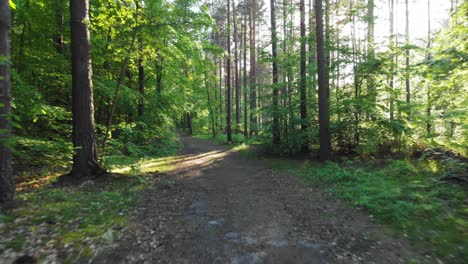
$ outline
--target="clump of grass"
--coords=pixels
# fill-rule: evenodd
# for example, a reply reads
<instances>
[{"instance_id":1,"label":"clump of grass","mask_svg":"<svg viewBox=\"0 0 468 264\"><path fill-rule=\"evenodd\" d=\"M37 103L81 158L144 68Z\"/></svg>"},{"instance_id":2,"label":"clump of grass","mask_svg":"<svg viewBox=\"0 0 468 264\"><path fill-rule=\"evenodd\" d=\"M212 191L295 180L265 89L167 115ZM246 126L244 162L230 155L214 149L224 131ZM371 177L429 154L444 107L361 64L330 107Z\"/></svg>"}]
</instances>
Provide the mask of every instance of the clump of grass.
<instances>
[{"instance_id":1,"label":"clump of grass","mask_svg":"<svg viewBox=\"0 0 468 264\"><path fill-rule=\"evenodd\" d=\"M449 262L454 262L464 259L468 259L468 210L466 210L466 187L444 183L437 181L438 171L434 169L434 165L426 162L419 162L413 163L407 160L395 160L383 165L371 165L352 161L340 164L330 162L323 164L306 162L302 163L288 163L275 160L273 167L277 169L286 169L294 172L308 183L319 184L335 195L347 201L354 206L366 209L369 213L382 222L390 225L398 233L408 237L421 247L429 250Z\"/></svg>"}]
</instances>

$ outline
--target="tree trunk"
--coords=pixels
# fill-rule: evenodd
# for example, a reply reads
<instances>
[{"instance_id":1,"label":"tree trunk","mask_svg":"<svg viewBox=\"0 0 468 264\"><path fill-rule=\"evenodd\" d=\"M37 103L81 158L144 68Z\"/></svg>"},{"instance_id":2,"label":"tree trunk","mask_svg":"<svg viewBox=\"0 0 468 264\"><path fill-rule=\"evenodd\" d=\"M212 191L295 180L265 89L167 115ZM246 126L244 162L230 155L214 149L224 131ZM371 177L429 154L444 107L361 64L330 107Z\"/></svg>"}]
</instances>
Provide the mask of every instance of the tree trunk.
<instances>
[{"instance_id":1,"label":"tree trunk","mask_svg":"<svg viewBox=\"0 0 468 264\"><path fill-rule=\"evenodd\" d=\"M326 67L324 43L324 34L323 15L322 0L315 0L316 28L317 54L318 80L319 91L318 92L319 118L319 142L320 144L319 157L322 162L330 159L331 148L329 130L329 109L328 94L329 86L328 81L326 78Z\"/></svg>"},{"instance_id":2,"label":"tree trunk","mask_svg":"<svg viewBox=\"0 0 468 264\"><path fill-rule=\"evenodd\" d=\"M238 45L238 41L237 22L235 4L234 0L232 0L232 5L233 25L234 29L233 31L234 49L234 53L235 75L235 94L236 114L235 112L236 118L236 132L238 132L240 128L241 111L240 104L240 97L241 93L240 89L239 68L238 63L239 65L238 50L239 52Z\"/></svg>"},{"instance_id":3,"label":"tree trunk","mask_svg":"<svg viewBox=\"0 0 468 264\"><path fill-rule=\"evenodd\" d=\"M390 23L389 24L390 28L389 45L391 56L391 60L390 79L389 83L390 89L390 97L389 101L390 107L389 112L390 110L390 120L394 120L394 100L393 96L394 84L394 63L395 65L393 53L394 52L393 47L394 49L394 0L389 0L389 19Z\"/></svg>"},{"instance_id":4,"label":"tree trunk","mask_svg":"<svg viewBox=\"0 0 468 264\"><path fill-rule=\"evenodd\" d=\"M272 128L273 144L276 145L280 143L280 132L279 111L278 106L279 100L278 77L278 66L277 43L276 21L275 6L274 0L270 0L271 16L271 21L272 55L272 70L273 84L272 83L273 90L273 96L272 100L273 108L273 117Z\"/></svg>"},{"instance_id":5,"label":"tree trunk","mask_svg":"<svg viewBox=\"0 0 468 264\"><path fill-rule=\"evenodd\" d=\"M305 0L300 0L299 9L300 7L300 38L301 36L300 43L300 102L301 124L301 131L304 132L306 131L308 126L307 121L307 90L306 65L307 61L306 48L306 38L305 15ZM303 150L307 151L308 147L308 143L304 134L304 139Z\"/></svg>"},{"instance_id":6,"label":"tree trunk","mask_svg":"<svg viewBox=\"0 0 468 264\"><path fill-rule=\"evenodd\" d=\"M228 142L232 142L231 118L232 103L231 92L231 36L230 29L231 31L230 22L231 24L230 0L228 0L227 3L227 35L226 39L227 49L227 61L226 65L227 69L226 68L227 73L226 94L226 128L227 140Z\"/></svg>"},{"instance_id":7,"label":"tree trunk","mask_svg":"<svg viewBox=\"0 0 468 264\"><path fill-rule=\"evenodd\" d=\"M256 134L257 130L256 99L257 101L256 94L256 35L255 37L256 32L255 25L256 27L255 16L256 4L255 0L250 0L250 13L249 17L250 49L250 124L250 135Z\"/></svg>"},{"instance_id":8,"label":"tree trunk","mask_svg":"<svg viewBox=\"0 0 468 264\"><path fill-rule=\"evenodd\" d=\"M406 97L406 101L408 109L407 113L409 118L411 113L410 106L411 99L410 82L410 74L409 70L410 62L410 52L409 47L408 47L410 42L409 29L409 3L408 5L409 0L405 0L405 13L406 17L405 30L405 43L406 47L405 52L405 79Z\"/></svg>"},{"instance_id":9,"label":"tree trunk","mask_svg":"<svg viewBox=\"0 0 468 264\"><path fill-rule=\"evenodd\" d=\"M247 90L248 92L247 79L247 14L244 14L243 35L243 84L244 92L243 90L244 104L244 135L247 139L248 135L248 106L247 108L248 103ZM247 7L246 10L247 12Z\"/></svg>"},{"instance_id":10,"label":"tree trunk","mask_svg":"<svg viewBox=\"0 0 468 264\"><path fill-rule=\"evenodd\" d=\"M74 147L73 166L71 173L72 177L77 178L96 176L103 173L103 169L98 164L95 130L92 76L90 38L89 27L89 4L88 0L70 0L71 28L72 69L72 95L73 143Z\"/></svg>"},{"instance_id":11,"label":"tree trunk","mask_svg":"<svg viewBox=\"0 0 468 264\"><path fill-rule=\"evenodd\" d=\"M11 17L9 4L9 0L0 0L0 28L0 204L13 200L15 191L15 184L12 169L12 156L8 144L11 134L11 126L8 117L10 115L11 107L11 93L10 70L10 63L6 60L10 60L10 40L9 33L11 25Z\"/></svg>"},{"instance_id":12,"label":"tree trunk","mask_svg":"<svg viewBox=\"0 0 468 264\"><path fill-rule=\"evenodd\" d=\"M367 17L368 21L367 26L367 37L368 41L367 52L367 60L373 64L375 60L375 47L374 34L375 24L374 9L375 5L374 0L368 0L367 7ZM376 98L376 90L374 86L375 84L373 72L371 72L368 77L367 82L367 95L370 101L371 109L367 114L367 118L375 119L375 116L370 112L375 110Z\"/></svg>"},{"instance_id":13,"label":"tree trunk","mask_svg":"<svg viewBox=\"0 0 468 264\"><path fill-rule=\"evenodd\" d=\"M431 121L431 110L432 106L430 88L431 90L430 84L431 83L427 82L426 92L427 94L426 123L426 131L428 137L429 135L430 137L432 128ZM427 0L427 10L428 14L427 25L428 26L427 31L427 51L426 49L427 55L427 62L429 63L432 58L432 55L430 50L431 48L431 9L430 0Z\"/></svg>"}]
</instances>

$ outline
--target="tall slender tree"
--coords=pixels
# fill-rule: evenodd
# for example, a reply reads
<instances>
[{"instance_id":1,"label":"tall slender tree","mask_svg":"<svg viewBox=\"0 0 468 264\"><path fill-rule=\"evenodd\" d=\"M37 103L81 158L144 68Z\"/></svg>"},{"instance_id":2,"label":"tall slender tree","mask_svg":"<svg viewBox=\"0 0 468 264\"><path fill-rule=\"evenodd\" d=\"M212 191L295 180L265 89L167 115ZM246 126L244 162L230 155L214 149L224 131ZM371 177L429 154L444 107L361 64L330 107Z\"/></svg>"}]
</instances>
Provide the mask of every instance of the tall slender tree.
<instances>
[{"instance_id":1,"label":"tall slender tree","mask_svg":"<svg viewBox=\"0 0 468 264\"><path fill-rule=\"evenodd\" d=\"M240 105L240 98L241 94L240 90L239 67L239 50L238 45L239 47L238 40L238 23L237 18L235 1L233 0L232 1L232 7L233 25L234 29L233 30L234 52L234 61L235 83L235 100L236 110L235 114L236 122L236 133L240 128L240 116L241 112Z\"/></svg>"},{"instance_id":2,"label":"tall slender tree","mask_svg":"<svg viewBox=\"0 0 468 264\"><path fill-rule=\"evenodd\" d=\"M391 55L389 84L390 88L389 103L390 104L389 109L390 120L394 120L394 94L393 96L394 90L394 76L395 62L395 58L393 54L394 44L394 10L395 0L389 0L389 46Z\"/></svg>"},{"instance_id":3,"label":"tall slender tree","mask_svg":"<svg viewBox=\"0 0 468 264\"><path fill-rule=\"evenodd\" d=\"M73 165L71 173L72 177L79 178L89 177L98 175L104 172L98 163L97 144L96 146L94 112L92 76L90 36L89 29L89 0L70 0L71 30L72 70L72 102L73 144L74 148Z\"/></svg>"},{"instance_id":4,"label":"tall slender tree","mask_svg":"<svg viewBox=\"0 0 468 264\"><path fill-rule=\"evenodd\" d=\"M410 64L410 52L409 45L410 41L409 28L409 0L405 0L405 53L405 77L406 99L406 103L408 104L408 108L411 101L411 97L410 78L410 74L409 70ZM410 115L410 110L408 110L408 115Z\"/></svg>"},{"instance_id":5,"label":"tall slender tree","mask_svg":"<svg viewBox=\"0 0 468 264\"><path fill-rule=\"evenodd\" d=\"M10 41L9 34L11 23L9 0L0 0L0 81L0 204L13 200L15 189L14 176L13 176L11 160L12 160L11 152L8 146L11 134L11 126L9 120L9 116L11 109L11 94L10 71Z\"/></svg>"},{"instance_id":6,"label":"tall slender tree","mask_svg":"<svg viewBox=\"0 0 468 264\"><path fill-rule=\"evenodd\" d=\"M248 90L247 81L247 11L247 5L245 5L245 10L243 28L243 86L244 108L244 135L247 139L249 133L248 132L248 99L247 94Z\"/></svg>"},{"instance_id":7,"label":"tall slender tree","mask_svg":"<svg viewBox=\"0 0 468 264\"><path fill-rule=\"evenodd\" d=\"M271 21L271 28L272 50L272 69L273 85L272 83L273 91L272 103L273 109L273 117L272 128L273 144L280 144L280 129L279 110L278 106L279 104L279 100L278 77L278 63L277 44L276 19L275 4L275 0L270 0L271 17L270 15Z\"/></svg>"},{"instance_id":8,"label":"tall slender tree","mask_svg":"<svg viewBox=\"0 0 468 264\"><path fill-rule=\"evenodd\" d=\"M426 88L426 95L427 99L426 106L426 130L427 136L430 136L432 128L431 121L431 110L432 106L431 97L431 89L429 81L427 81ZM427 0L427 38L426 55L426 59L428 63L432 58L432 55L430 50L431 48L431 7L430 0Z\"/></svg>"},{"instance_id":9,"label":"tall slender tree","mask_svg":"<svg viewBox=\"0 0 468 264\"><path fill-rule=\"evenodd\" d=\"M300 7L300 38L301 36L300 43L300 102L301 124L301 129L304 133L307 128L307 90L306 65L307 61L306 50L306 38L305 15L305 0L300 0L299 9ZM304 143L304 149L307 149L307 142Z\"/></svg>"},{"instance_id":10,"label":"tall slender tree","mask_svg":"<svg viewBox=\"0 0 468 264\"><path fill-rule=\"evenodd\" d=\"M329 99L328 97L329 83L326 77L326 67L325 54L323 13L322 0L315 0L316 29L317 55L318 79L318 88L319 122L319 141L320 145L319 154L319 158L322 162L330 159L331 151L331 147L329 131Z\"/></svg>"},{"instance_id":11,"label":"tall slender tree","mask_svg":"<svg viewBox=\"0 0 468 264\"><path fill-rule=\"evenodd\" d=\"M256 82L256 17L255 19L256 1L254 0L250 0L249 17L249 42L250 48L249 52L250 60L250 81L249 79L250 87L250 135L254 135L257 130L257 118L256 109L257 105Z\"/></svg>"},{"instance_id":12,"label":"tall slender tree","mask_svg":"<svg viewBox=\"0 0 468 264\"><path fill-rule=\"evenodd\" d=\"M232 143L232 139L231 116L232 105L231 90L231 31L231 15L230 0L227 0L227 30L226 41L227 49L226 60L227 58L226 65L226 121L226 127L227 141Z\"/></svg>"}]
</instances>

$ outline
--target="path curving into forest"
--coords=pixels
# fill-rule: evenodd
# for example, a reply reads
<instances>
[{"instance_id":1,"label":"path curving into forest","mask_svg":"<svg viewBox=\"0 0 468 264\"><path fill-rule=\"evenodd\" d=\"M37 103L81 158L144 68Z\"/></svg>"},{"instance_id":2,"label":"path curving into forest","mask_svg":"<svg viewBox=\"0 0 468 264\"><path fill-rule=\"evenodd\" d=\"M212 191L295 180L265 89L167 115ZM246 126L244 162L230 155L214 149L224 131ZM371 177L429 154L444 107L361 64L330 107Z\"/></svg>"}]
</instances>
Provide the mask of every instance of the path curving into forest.
<instances>
[{"instance_id":1,"label":"path curving into forest","mask_svg":"<svg viewBox=\"0 0 468 264\"><path fill-rule=\"evenodd\" d=\"M259 161L251 159L227 146L218 145L208 141L183 136L182 141L184 147L177 166L177 171L170 175L162 176L144 195L132 219L132 225L124 238L94 260L95 263L276 263L403 263L421 256L405 241L391 237L363 213L349 207L318 189L301 185L296 178L286 173L269 170Z\"/></svg>"}]
</instances>

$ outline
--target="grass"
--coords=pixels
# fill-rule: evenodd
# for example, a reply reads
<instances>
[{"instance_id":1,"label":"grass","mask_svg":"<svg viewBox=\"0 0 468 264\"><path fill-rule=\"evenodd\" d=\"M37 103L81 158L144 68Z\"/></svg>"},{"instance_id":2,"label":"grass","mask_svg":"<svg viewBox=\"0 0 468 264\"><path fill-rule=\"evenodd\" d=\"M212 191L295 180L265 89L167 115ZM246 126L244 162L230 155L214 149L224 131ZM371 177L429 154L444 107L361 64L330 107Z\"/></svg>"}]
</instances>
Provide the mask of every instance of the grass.
<instances>
[{"instance_id":1,"label":"grass","mask_svg":"<svg viewBox=\"0 0 468 264\"><path fill-rule=\"evenodd\" d=\"M419 247L430 252L434 252L436 256L445 260L450 263L468 259L468 213L466 201L467 187L442 183L435 180L438 174L437 166L428 162L411 162L407 160L394 160L384 165L358 162L332 163L321 164L308 161L302 162L291 162L284 160L271 160L267 163L274 169L290 171L304 180L306 184L321 185L324 189L354 206L365 209L376 219L391 226L395 233L409 238Z\"/></svg>"},{"instance_id":2,"label":"grass","mask_svg":"<svg viewBox=\"0 0 468 264\"><path fill-rule=\"evenodd\" d=\"M57 179L58 173L52 176L43 174L25 181L17 194L16 199L19 205L14 209L0 214L0 259L2 263L2 250L11 250L20 252L27 248L43 248L48 245L61 251L62 262L67 263L92 257L100 245L104 245L119 237L122 232L129 224L128 220L130 209L134 207L140 196L141 192L149 187L155 176L154 172L161 173L170 171L174 169L176 158L175 154L180 146L172 142L163 149L152 150L147 146L141 148L144 155L136 156L126 156L119 153L115 155L107 156L103 159L106 169L114 174L80 186L66 186L56 187L51 184ZM41 146L42 142L32 142ZM46 256L39 255L40 260Z\"/></svg>"}]
</instances>

